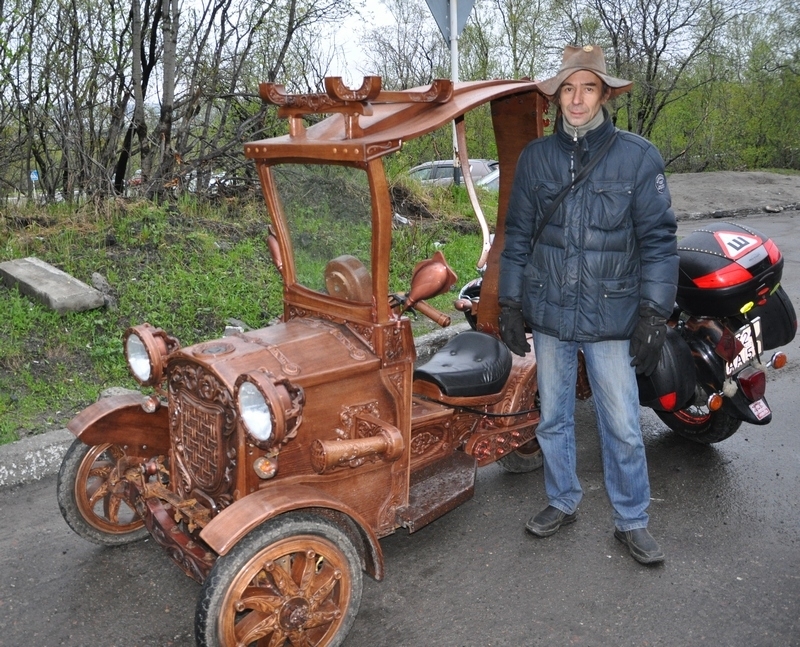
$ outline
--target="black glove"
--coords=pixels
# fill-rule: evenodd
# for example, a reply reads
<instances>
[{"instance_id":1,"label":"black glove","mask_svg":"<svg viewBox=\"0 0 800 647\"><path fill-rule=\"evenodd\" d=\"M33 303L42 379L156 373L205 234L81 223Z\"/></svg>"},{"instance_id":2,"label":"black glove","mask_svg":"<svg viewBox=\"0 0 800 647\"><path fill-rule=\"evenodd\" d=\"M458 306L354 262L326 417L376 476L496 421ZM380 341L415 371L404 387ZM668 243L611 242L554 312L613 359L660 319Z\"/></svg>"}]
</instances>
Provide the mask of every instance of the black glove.
<instances>
[{"instance_id":1,"label":"black glove","mask_svg":"<svg viewBox=\"0 0 800 647\"><path fill-rule=\"evenodd\" d=\"M636 373L648 376L652 374L657 366L661 355L661 351L666 337L666 319L650 306L641 306L639 312L640 317L630 343L630 354L633 358L630 365L636 367Z\"/></svg>"},{"instance_id":2,"label":"black glove","mask_svg":"<svg viewBox=\"0 0 800 647\"><path fill-rule=\"evenodd\" d=\"M520 356L525 356L531 349L526 337L525 330L525 325L520 304L514 305L501 305L501 313L499 318L500 332L502 340L511 351Z\"/></svg>"}]
</instances>

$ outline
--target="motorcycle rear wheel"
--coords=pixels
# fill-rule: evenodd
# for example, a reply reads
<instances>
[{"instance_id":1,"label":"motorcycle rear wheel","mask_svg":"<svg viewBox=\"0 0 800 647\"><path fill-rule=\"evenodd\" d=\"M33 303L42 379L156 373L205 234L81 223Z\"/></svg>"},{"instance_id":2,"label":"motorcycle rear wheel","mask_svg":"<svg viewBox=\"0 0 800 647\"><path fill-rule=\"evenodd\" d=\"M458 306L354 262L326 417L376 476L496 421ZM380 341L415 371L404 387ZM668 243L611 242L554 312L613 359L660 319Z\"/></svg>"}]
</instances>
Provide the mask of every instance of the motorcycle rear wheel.
<instances>
[{"instance_id":1,"label":"motorcycle rear wheel","mask_svg":"<svg viewBox=\"0 0 800 647\"><path fill-rule=\"evenodd\" d=\"M722 411L711 411L705 406L691 405L674 412L655 412L666 425L680 436L701 444L710 444L722 441L733 435L740 428L741 420L735 418Z\"/></svg>"},{"instance_id":2,"label":"motorcycle rear wheel","mask_svg":"<svg viewBox=\"0 0 800 647\"><path fill-rule=\"evenodd\" d=\"M543 463L543 456L537 440L535 438L516 450L500 458L498 462L503 469L510 473L526 473L534 471L542 467Z\"/></svg>"}]
</instances>

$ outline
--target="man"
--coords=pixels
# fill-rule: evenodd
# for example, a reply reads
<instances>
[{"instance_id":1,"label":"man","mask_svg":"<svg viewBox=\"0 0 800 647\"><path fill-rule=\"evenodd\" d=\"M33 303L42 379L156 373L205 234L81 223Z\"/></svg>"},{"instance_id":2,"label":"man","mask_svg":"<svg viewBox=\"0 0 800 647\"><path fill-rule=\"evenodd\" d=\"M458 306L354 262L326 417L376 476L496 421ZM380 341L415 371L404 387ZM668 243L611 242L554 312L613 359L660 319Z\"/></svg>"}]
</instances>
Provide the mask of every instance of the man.
<instances>
[{"instance_id":1,"label":"man","mask_svg":"<svg viewBox=\"0 0 800 647\"><path fill-rule=\"evenodd\" d=\"M499 283L501 336L509 349L521 356L530 351L524 323L531 325L537 361L541 418L536 434L543 453L547 506L527 523L526 529L540 538L552 535L563 525L574 522L582 491L577 475L574 418L578 349L582 349L594 398L606 489L614 511L615 535L637 561L647 564L662 562L665 554L647 529L650 491L645 452L640 428L636 373L651 374L656 367L666 333L666 319L673 309L678 275L676 223L658 149L640 136L615 129L604 104L611 98L629 90L633 82L608 76L601 47L588 45L582 48L566 46L559 73L537 85L558 107L554 134L529 143L519 158L507 214ZM558 195L577 178L552 214L546 214ZM585 178L580 173L599 152L598 161Z\"/></svg>"}]
</instances>

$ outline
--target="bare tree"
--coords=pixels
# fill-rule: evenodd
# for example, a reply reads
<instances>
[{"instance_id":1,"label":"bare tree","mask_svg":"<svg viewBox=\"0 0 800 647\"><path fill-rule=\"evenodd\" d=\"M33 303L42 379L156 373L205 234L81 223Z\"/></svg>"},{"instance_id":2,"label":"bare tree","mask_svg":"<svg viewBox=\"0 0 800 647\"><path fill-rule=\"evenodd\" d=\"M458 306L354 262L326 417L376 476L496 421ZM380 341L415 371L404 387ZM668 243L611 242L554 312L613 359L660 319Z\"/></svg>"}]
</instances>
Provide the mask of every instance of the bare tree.
<instances>
[{"instance_id":1,"label":"bare tree","mask_svg":"<svg viewBox=\"0 0 800 647\"><path fill-rule=\"evenodd\" d=\"M181 184L198 188L206 185L213 169L218 173L236 174L235 166L242 166L240 147L245 136L253 135L263 113L256 88L260 81L275 81L284 77L289 61L296 57L295 44L307 34L347 15L352 9L350 2L339 0L304 0L272 1L260 4L239 0L207 0L182 16L183 36L175 41L174 59L164 32L164 84L160 99L162 105L158 128L158 159L153 159L152 168L159 168L150 181L150 194L155 195L164 188ZM179 23L172 17L171 26Z\"/></svg>"},{"instance_id":2,"label":"bare tree","mask_svg":"<svg viewBox=\"0 0 800 647\"><path fill-rule=\"evenodd\" d=\"M435 78L450 78L449 47L446 47L434 20L426 4L420 0L383 0L383 4L394 19L394 24L373 29L366 34L366 38L374 45L367 55L368 63L367 73L381 75L385 87L400 90L428 84Z\"/></svg>"},{"instance_id":3,"label":"bare tree","mask_svg":"<svg viewBox=\"0 0 800 647\"><path fill-rule=\"evenodd\" d=\"M493 10L502 26L501 33L506 61L505 72L513 78L533 77L542 70L542 60L551 30L552 16L549 3L544 0L492 0Z\"/></svg>"}]
</instances>

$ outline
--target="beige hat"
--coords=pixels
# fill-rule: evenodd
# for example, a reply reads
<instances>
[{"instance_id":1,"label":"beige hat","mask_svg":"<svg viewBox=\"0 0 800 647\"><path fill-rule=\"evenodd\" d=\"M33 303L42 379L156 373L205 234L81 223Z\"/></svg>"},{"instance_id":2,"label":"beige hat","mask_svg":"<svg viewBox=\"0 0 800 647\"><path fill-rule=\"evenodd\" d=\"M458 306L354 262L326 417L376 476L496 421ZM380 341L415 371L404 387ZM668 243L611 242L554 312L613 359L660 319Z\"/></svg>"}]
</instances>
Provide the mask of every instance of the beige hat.
<instances>
[{"instance_id":1,"label":"beige hat","mask_svg":"<svg viewBox=\"0 0 800 647\"><path fill-rule=\"evenodd\" d=\"M537 88L544 94L550 97L554 97L565 80L575 72L582 70L586 70L594 73L602 79L610 88L612 98L630 90L634 82L613 77L607 74L604 56L601 47L594 45L587 45L583 47L566 46L563 55L561 66L557 74L553 77L536 83Z\"/></svg>"}]
</instances>

